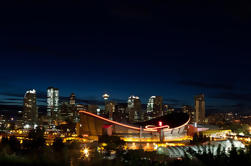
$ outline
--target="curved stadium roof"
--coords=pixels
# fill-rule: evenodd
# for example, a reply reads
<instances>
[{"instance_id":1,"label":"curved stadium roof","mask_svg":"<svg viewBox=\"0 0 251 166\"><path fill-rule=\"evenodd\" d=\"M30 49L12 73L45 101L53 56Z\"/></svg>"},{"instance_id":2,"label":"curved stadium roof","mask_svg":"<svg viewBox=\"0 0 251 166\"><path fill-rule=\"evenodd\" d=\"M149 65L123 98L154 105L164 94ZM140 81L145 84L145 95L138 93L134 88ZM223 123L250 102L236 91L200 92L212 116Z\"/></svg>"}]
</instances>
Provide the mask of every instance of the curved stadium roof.
<instances>
[{"instance_id":1,"label":"curved stadium roof","mask_svg":"<svg viewBox=\"0 0 251 166\"><path fill-rule=\"evenodd\" d=\"M141 126L151 125L158 126L158 123L161 121L163 125L167 125L171 128L174 128L182 125L186 123L189 119L189 115L184 113L170 113L170 114L147 121L139 123L136 123Z\"/></svg>"},{"instance_id":2,"label":"curved stadium roof","mask_svg":"<svg viewBox=\"0 0 251 166\"><path fill-rule=\"evenodd\" d=\"M144 122L135 124L126 124L111 120L89 112L84 110L81 110L78 112L82 113L86 114L85 115L93 117L98 119L109 123L121 126L135 130L140 130L140 126L144 127L145 126L150 125L154 125L155 127L149 129L147 128L143 128L143 130L148 132L152 132L156 131L161 128L169 128L169 129L182 127L182 125L186 125L189 121L189 117L187 114L181 113L173 113L168 115L153 119L149 121ZM162 120L163 126L158 126L158 122Z\"/></svg>"}]
</instances>

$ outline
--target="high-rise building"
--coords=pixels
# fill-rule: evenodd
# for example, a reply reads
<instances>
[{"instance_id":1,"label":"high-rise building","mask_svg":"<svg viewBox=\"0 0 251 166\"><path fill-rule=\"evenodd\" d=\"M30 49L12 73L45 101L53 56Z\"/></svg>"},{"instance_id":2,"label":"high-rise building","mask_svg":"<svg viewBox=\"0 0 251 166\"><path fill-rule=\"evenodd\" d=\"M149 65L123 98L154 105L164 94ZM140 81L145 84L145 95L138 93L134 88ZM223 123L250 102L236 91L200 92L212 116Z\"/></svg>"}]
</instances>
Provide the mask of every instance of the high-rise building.
<instances>
[{"instance_id":1,"label":"high-rise building","mask_svg":"<svg viewBox=\"0 0 251 166\"><path fill-rule=\"evenodd\" d=\"M64 103L60 103L59 111L60 113L60 117L61 119L65 119L73 116L72 111L71 113L70 108L71 104L70 106L67 102L62 102Z\"/></svg>"},{"instance_id":2,"label":"high-rise building","mask_svg":"<svg viewBox=\"0 0 251 166\"><path fill-rule=\"evenodd\" d=\"M115 102L110 101L106 102L105 107L105 111L108 116L109 119L112 120L113 120L113 115L115 111L115 105L117 104L113 103Z\"/></svg>"},{"instance_id":3,"label":"high-rise building","mask_svg":"<svg viewBox=\"0 0 251 166\"><path fill-rule=\"evenodd\" d=\"M163 108L162 112L163 110L163 115L167 115L173 112L174 112L174 108L172 106L165 104L164 104L162 108Z\"/></svg>"},{"instance_id":4,"label":"high-rise building","mask_svg":"<svg viewBox=\"0 0 251 166\"><path fill-rule=\"evenodd\" d=\"M132 122L137 122L141 120L142 109L141 106L141 102L138 96L130 96L128 99L128 105L129 121Z\"/></svg>"},{"instance_id":5,"label":"high-rise building","mask_svg":"<svg viewBox=\"0 0 251 166\"><path fill-rule=\"evenodd\" d=\"M99 107L98 106L93 104L89 104L87 107L87 110L92 113L97 114L97 110Z\"/></svg>"},{"instance_id":6,"label":"high-rise building","mask_svg":"<svg viewBox=\"0 0 251 166\"><path fill-rule=\"evenodd\" d=\"M195 122L198 123L204 123L205 121L205 99L204 94L199 94L201 95L198 95L194 97L195 103Z\"/></svg>"},{"instance_id":7,"label":"high-rise building","mask_svg":"<svg viewBox=\"0 0 251 166\"><path fill-rule=\"evenodd\" d=\"M28 127L26 128L33 127L37 124L38 116L38 111L36 103L36 92L33 88L33 90L26 91L24 98L23 113L23 117L24 127Z\"/></svg>"},{"instance_id":8,"label":"high-rise building","mask_svg":"<svg viewBox=\"0 0 251 166\"><path fill-rule=\"evenodd\" d=\"M76 108L77 106L77 111L83 110L87 110L88 109L88 105L78 104L77 104Z\"/></svg>"},{"instance_id":9,"label":"high-rise building","mask_svg":"<svg viewBox=\"0 0 251 166\"><path fill-rule=\"evenodd\" d=\"M59 104L59 90L57 88L49 87L47 90L47 113L48 117L51 117L53 121L54 120L56 120L54 119L58 116Z\"/></svg>"},{"instance_id":10,"label":"high-rise building","mask_svg":"<svg viewBox=\"0 0 251 166\"><path fill-rule=\"evenodd\" d=\"M163 100L162 96L151 96L149 99L148 103L147 104L147 109L148 119L157 118L155 117L163 116Z\"/></svg>"},{"instance_id":11,"label":"high-rise building","mask_svg":"<svg viewBox=\"0 0 251 166\"><path fill-rule=\"evenodd\" d=\"M71 105L75 105L76 103L75 98L75 94L73 92L70 97L69 105L70 104Z\"/></svg>"},{"instance_id":12,"label":"high-rise building","mask_svg":"<svg viewBox=\"0 0 251 166\"><path fill-rule=\"evenodd\" d=\"M182 108L182 112L185 113L187 113L188 114L190 118L190 122L195 122L195 111L193 107L189 105L184 105Z\"/></svg>"},{"instance_id":13,"label":"high-rise building","mask_svg":"<svg viewBox=\"0 0 251 166\"><path fill-rule=\"evenodd\" d=\"M115 107L115 113L113 113L113 120L120 122L127 122L128 120L129 115L127 111L127 103L118 103Z\"/></svg>"}]
</instances>

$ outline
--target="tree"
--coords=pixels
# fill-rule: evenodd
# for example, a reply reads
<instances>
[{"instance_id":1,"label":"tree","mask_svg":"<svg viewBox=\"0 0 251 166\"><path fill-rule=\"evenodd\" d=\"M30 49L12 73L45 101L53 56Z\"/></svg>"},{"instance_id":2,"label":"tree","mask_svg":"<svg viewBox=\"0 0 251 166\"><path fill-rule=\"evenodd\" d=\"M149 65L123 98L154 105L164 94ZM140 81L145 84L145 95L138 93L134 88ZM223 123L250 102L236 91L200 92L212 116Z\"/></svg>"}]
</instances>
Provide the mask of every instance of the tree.
<instances>
[{"instance_id":1,"label":"tree","mask_svg":"<svg viewBox=\"0 0 251 166\"><path fill-rule=\"evenodd\" d=\"M98 142L99 140L99 144L102 146L103 143L106 144L104 147L105 150L110 153L113 150L118 150L118 151L123 149L124 145L125 145L125 141L121 140L120 137L116 136L112 136L105 135L101 136L100 135Z\"/></svg>"},{"instance_id":2,"label":"tree","mask_svg":"<svg viewBox=\"0 0 251 166\"><path fill-rule=\"evenodd\" d=\"M194 145L200 144L205 142L210 141L210 138L206 136L201 133L196 133L195 135L194 133L193 140L190 141L191 144L196 144Z\"/></svg>"},{"instance_id":3,"label":"tree","mask_svg":"<svg viewBox=\"0 0 251 166\"><path fill-rule=\"evenodd\" d=\"M61 152L64 147L64 145L63 141L60 137L56 137L58 138L55 138L53 145L53 149L57 152Z\"/></svg>"},{"instance_id":4,"label":"tree","mask_svg":"<svg viewBox=\"0 0 251 166\"><path fill-rule=\"evenodd\" d=\"M45 144L44 134L44 130L38 127L37 128L30 131L28 135L28 137L31 141L31 148L40 148L44 146Z\"/></svg>"},{"instance_id":5,"label":"tree","mask_svg":"<svg viewBox=\"0 0 251 166\"><path fill-rule=\"evenodd\" d=\"M20 149L20 143L16 137L14 136L10 136L9 140L8 141L10 147L13 152L18 152Z\"/></svg>"},{"instance_id":6,"label":"tree","mask_svg":"<svg viewBox=\"0 0 251 166\"><path fill-rule=\"evenodd\" d=\"M15 153L19 152L21 148L20 143L16 137L14 136L10 136L9 140L8 137L3 137L2 139L0 148L2 152L9 154Z\"/></svg>"}]
</instances>

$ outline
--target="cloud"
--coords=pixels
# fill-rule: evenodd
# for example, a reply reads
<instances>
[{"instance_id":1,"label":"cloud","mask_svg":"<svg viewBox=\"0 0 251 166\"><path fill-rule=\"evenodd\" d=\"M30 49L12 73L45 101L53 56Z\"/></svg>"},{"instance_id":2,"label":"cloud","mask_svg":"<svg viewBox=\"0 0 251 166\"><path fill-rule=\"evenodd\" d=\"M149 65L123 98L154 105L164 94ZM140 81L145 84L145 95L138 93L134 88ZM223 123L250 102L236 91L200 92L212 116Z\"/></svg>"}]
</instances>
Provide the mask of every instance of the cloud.
<instances>
[{"instance_id":1,"label":"cloud","mask_svg":"<svg viewBox=\"0 0 251 166\"><path fill-rule=\"evenodd\" d=\"M175 107L179 106L181 105L175 104L170 104L169 102L168 106Z\"/></svg>"},{"instance_id":2,"label":"cloud","mask_svg":"<svg viewBox=\"0 0 251 166\"><path fill-rule=\"evenodd\" d=\"M20 93L6 92L2 92L0 95L1 95L6 98L1 100L3 101L0 101L4 106L4 104L21 105L19 104L23 102L24 93ZM97 99L94 97L88 97L86 98L77 98L76 101L77 103L90 104L100 105L104 105L104 101L102 100ZM36 93L37 99L37 103L38 105L42 105L46 104L47 95L45 92L37 91ZM65 102L69 101L69 97L61 96L60 95L59 102ZM123 100L117 99L113 99L113 101L120 102Z\"/></svg>"},{"instance_id":3,"label":"cloud","mask_svg":"<svg viewBox=\"0 0 251 166\"><path fill-rule=\"evenodd\" d=\"M37 98L42 99L46 99L47 97L47 96L46 92L37 91L36 94Z\"/></svg>"},{"instance_id":4,"label":"cloud","mask_svg":"<svg viewBox=\"0 0 251 166\"><path fill-rule=\"evenodd\" d=\"M127 103L127 100L125 99L111 98L110 100L115 102L118 103Z\"/></svg>"},{"instance_id":5,"label":"cloud","mask_svg":"<svg viewBox=\"0 0 251 166\"><path fill-rule=\"evenodd\" d=\"M12 101L0 101L0 104L7 105L19 105L23 103L20 103Z\"/></svg>"},{"instance_id":6,"label":"cloud","mask_svg":"<svg viewBox=\"0 0 251 166\"><path fill-rule=\"evenodd\" d=\"M24 93L19 93L7 92L4 92L0 93L0 95L2 95L8 97L24 97Z\"/></svg>"},{"instance_id":7,"label":"cloud","mask_svg":"<svg viewBox=\"0 0 251 166\"><path fill-rule=\"evenodd\" d=\"M182 102L180 100L176 99L169 98L165 98L164 97L163 102L172 103L177 103Z\"/></svg>"},{"instance_id":8,"label":"cloud","mask_svg":"<svg viewBox=\"0 0 251 166\"><path fill-rule=\"evenodd\" d=\"M206 109L206 113L209 113L220 112L220 109L214 108L208 108L210 109Z\"/></svg>"},{"instance_id":9,"label":"cloud","mask_svg":"<svg viewBox=\"0 0 251 166\"><path fill-rule=\"evenodd\" d=\"M225 112L233 112L246 113L250 113L251 109L251 105L249 103L245 103L241 102L243 103L237 103L235 104L222 107L223 110L224 108Z\"/></svg>"},{"instance_id":10,"label":"cloud","mask_svg":"<svg viewBox=\"0 0 251 166\"><path fill-rule=\"evenodd\" d=\"M212 95L211 98L219 99L230 100L235 101L239 101L250 102L251 100L251 93L218 93L220 94Z\"/></svg>"},{"instance_id":11,"label":"cloud","mask_svg":"<svg viewBox=\"0 0 251 166\"><path fill-rule=\"evenodd\" d=\"M8 105L0 103L0 111L16 111L16 112L20 110L23 110L23 106L21 105Z\"/></svg>"},{"instance_id":12,"label":"cloud","mask_svg":"<svg viewBox=\"0 0 251 166\"><path fill-rule=\"evenodd\" d=\"M3 100L14 101L23 101L23 99L19 98L21 99L17 98L6 98Z\"/></svg>"},{"instance_id":13,"label":"cloud","mask_svg":"<svg viewBox=\"0 0 251 166\"><path fill-rule=\"evenodd\" d=\"M0 78L1 82L0 83L0 87L5 89L10 88L13 86L7 81L6 81L7 80L9 79L5 76L1 75ZM6 80L5 81L2 81L2 80Z\"/></svg>"},{"instance_id":14,"label":"cloud","mask_svg":"<svg viewBox=\"0 0 251 166\"><path fill-rule=\"evenodd\" d=\"M215 89L224 90L233 90L237 88L232 85L228 84L209 83L207 83L198 81L194 81L182 80L183 81L179 81L178 84L185 86L189 86L199 88Z\"/></svg>"},{"instance_id":15,"label":"cloud","mask_svg":"<svg viewBox=\"0 0 251 166\"><path fill-rule=\"evenodd\" d=\"M0 96L1 95L8 97L19 97L23 98L25 94L25 92L22 93L18 92L0 92ZM44 99L46 99L47 94L45 92L37 91L36 90L36 94L37 98Z\"/></svg>"},{"instance_id":16,"label":"cloud","mask_svg":"<svg viewBox=\"0 0 251 166\"><path fill-rule=\"evenodd\" d=\"M224 100L228 102L224 105L217 106L217 108L221 109L224 112L239 112L243 113L250 112L251 110L251 102L250 104L251 98L251 93L244 93L224 92L225 93L220 93L209 96L211 98L215 99Z\"/></svg>"},{"instance_id":17,"label":"cloud","mask_svg":"<svg viewBox=\"0 0 251 166\"><path fill-rule=\"evenodd\" d=\"M104 105L104 101L91 99L76 99L76 102L79 103L89 104L100 105Z\"/></svg>"}]
</instances>

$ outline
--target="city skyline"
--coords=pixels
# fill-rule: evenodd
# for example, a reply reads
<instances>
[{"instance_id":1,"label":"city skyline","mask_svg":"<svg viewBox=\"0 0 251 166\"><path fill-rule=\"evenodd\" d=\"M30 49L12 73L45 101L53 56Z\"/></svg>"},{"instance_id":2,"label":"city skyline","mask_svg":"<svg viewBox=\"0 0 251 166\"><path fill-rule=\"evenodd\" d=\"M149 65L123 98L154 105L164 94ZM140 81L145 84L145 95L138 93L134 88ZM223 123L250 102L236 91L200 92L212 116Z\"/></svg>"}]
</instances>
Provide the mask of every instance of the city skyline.
<instances>
[{"instance_id":1,"label":"city skyline","mask_svg":"<svg viewBox=\"0 0 251 166\"><path fill-rule=\"evenodd\" d=\"M193 105L194 96L201 93L205 94L207 112L215 112L230 111L251 113L251 107L251 81L249 72L251 68L251 62L249 57L250 33L251 22L247 17L248 9L240 4L223 7L221 2L206 1L202 3L161 2L153 4L148 1L132 2L103 2L99 5L91 2L84 2L60 5L51 3L50 6L33 4L21 4L17 6L9 4L2 5L1 14L7 16L1 21L0 33L1 37L0 42L0 105L5 109L10 106L22 105L24 92L30 89L36 89L37 93L38 105L45 105L46 88L52 86L60 89L61 100L75 92L77 99L91 103L102 103L102 94L107 93L111 96L111 100L126 102L128 96L133 95L139 96L142 102L146 104L150 96L163 96L163 102L179 107L183 105ZM203 4L208 7L202 10ZM67 13L64 8L68 8Z\"/></svg>"},{"instance_id":2,"label":"city skyline","mask_svg":"<svg viewBox=\"0 0 251 166\"><path fill-rule=\"evenodd\" d=\"M251 48L251 1L191 0L158 1L154 0L142 0L54 1L27 1L13 0L1 2L0 8L0 165L55 166L110 165L114 166L147 165L179 166L188 165L214 166L251 165Z\"/></svg>"}]
</instances>

